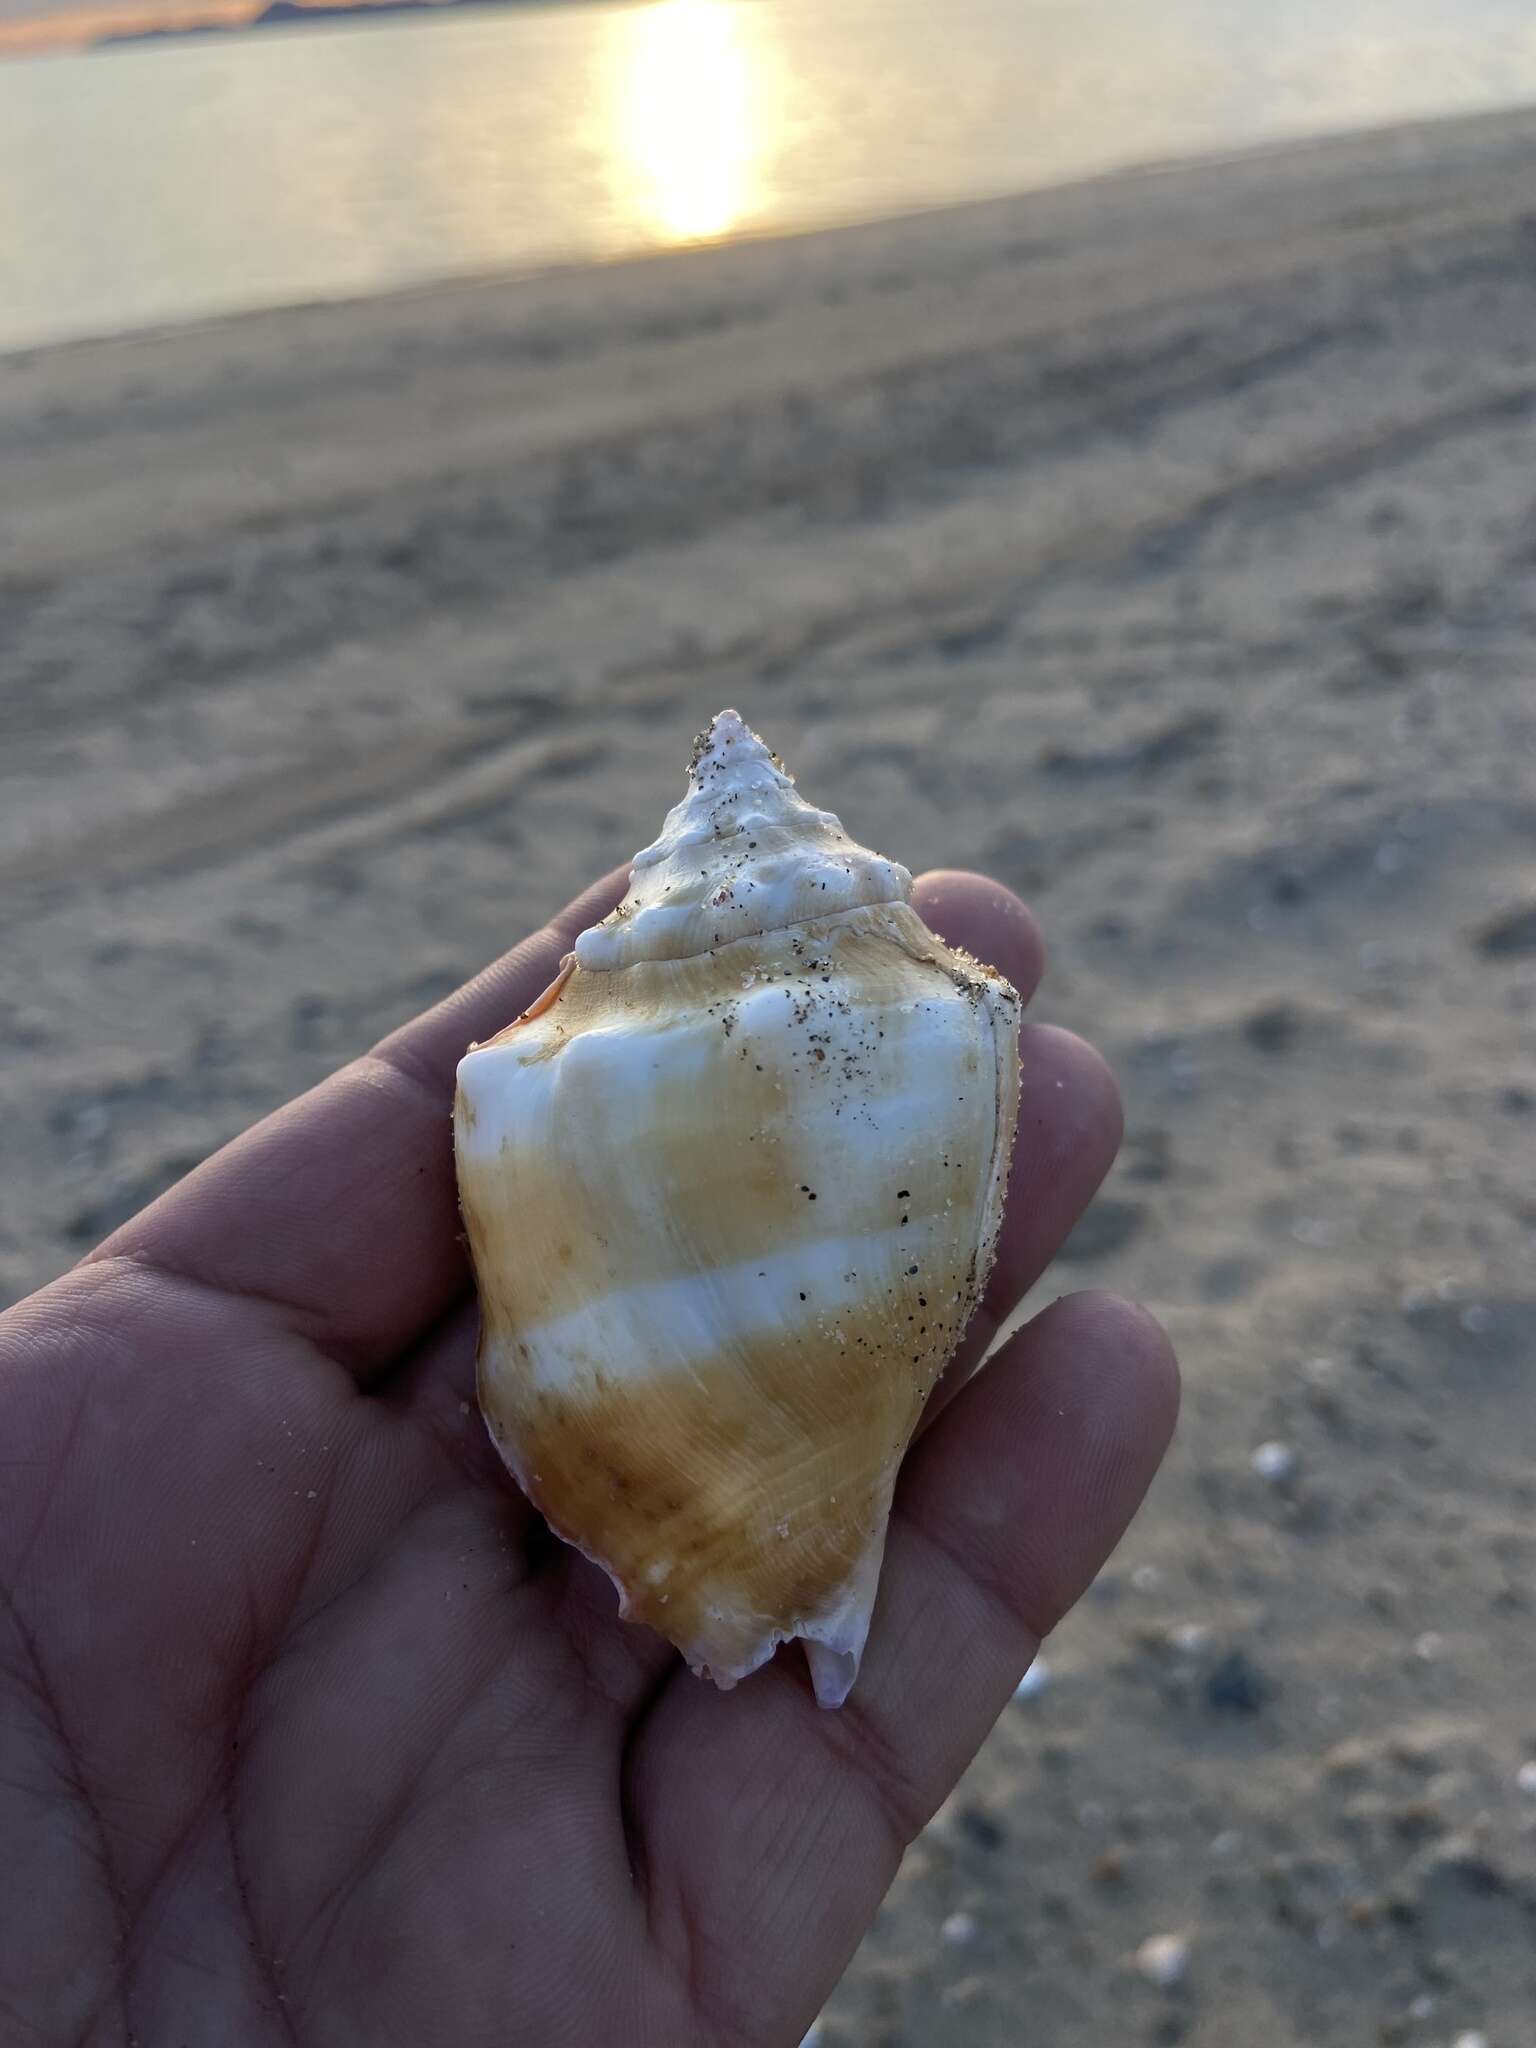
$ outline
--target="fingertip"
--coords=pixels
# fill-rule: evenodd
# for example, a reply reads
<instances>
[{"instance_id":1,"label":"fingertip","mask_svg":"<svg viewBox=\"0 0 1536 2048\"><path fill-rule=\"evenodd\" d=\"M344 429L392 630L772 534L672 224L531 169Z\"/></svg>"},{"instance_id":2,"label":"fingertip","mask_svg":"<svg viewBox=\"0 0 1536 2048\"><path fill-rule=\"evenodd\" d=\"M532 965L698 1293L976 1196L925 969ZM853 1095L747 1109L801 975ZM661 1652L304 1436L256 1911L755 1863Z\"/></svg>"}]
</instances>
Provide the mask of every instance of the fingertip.
<instances>
[{"instance_id":1,"label":"fingertip","mask_svg":"<svg viewBox=\"0 0 1536 2048\"><path fill-rule=\"evenodd\" d=\"M1117 1081L1103 1056L1076 1034L1055 1026L1025 1024L1020 1037L1020 1100L1003 1227L987 1292L987 1303L1001 1319L1052 1260L1113 1165L1123 1135L1123 1112Z\"/></svg>"},{"instance_id":2,"label":"fingertip","mask_svg":"<svg viewBox=\"0 0 1536 2048\"><path fill-rule=\"evenodd\" d=\"M1092 1581L1133 1519L1167 1449L1178 1408L1178 1378L1172 1347L1154 1317L1108 1293L1081 1293L1058 1299L1015 1334L962 1392L908 1460L901 1498L905 1511L943 1532L950 1553L964 1556L1038 1638L1049 1633Z\"/></svg>"},{"instance_id":3,"label":"fingertip","mask_svg":"<svg viewBox=\"0 0 1536 2048\"><path fill-rule=\"evenodd\" d=\"M1029 1115L1058 1127L1058 1145L1086 1152L1099 1165L1094 1187L1112 1164L1124 1136L1124 1111L1118 1082L1104 1054L1074 1032L1057 1025L1026 1024L1020 1038L1021 1084L1020 1129Z\"/></svg>"},{"instance_id":4,"label":"fingertip","mask_svg":"<svg viewBox=\"0 0 1536 2048\"><path fill-rule=\"evenodd\" d=\"M1036 1317L1034 1326L1048 1333L1064 1320L1071 1326L1074 1343L1088 1345L1112 1377L1125 1382L1127 1412L1134 1410L1139 1434L1149 1446L1155 1443L1159 1460L1174 1433L1181 1402L1181 1376L1175 1349L1162 1323L1146 1306L1102 1289L1084 1289L1060 1297Z\"/></svg>"},{"instance_id":5,"label":"fingertip","mask_svg":"<svg viewBox=\"0 0 1536 2048\"><path fill-rule=\"evenodd\" d=\"M406 1063L450 1090L453 1070L470 1043L487 1039L521 1013L549 986L579 933L606 917L622 898L628 886L629 867L613 868L539 928L430 1010L383 1038L373 1049L375 1056Z\"/></svg>"},{"instance_id":6,"label":"fingertip","mask_svg":"<svg viewBox=\"0 0 1536 2048\"><path fill-rule=\"evenodd\" d=\"M1004 885L983 874L964 870L940 869L923 874L914 885L912 903L926 924L950 945L962 949L1002 972L1027 1002L1038 985L1045 967L1045 944L1036 919L1023 901Z\"/></svg>"}]
</instances>

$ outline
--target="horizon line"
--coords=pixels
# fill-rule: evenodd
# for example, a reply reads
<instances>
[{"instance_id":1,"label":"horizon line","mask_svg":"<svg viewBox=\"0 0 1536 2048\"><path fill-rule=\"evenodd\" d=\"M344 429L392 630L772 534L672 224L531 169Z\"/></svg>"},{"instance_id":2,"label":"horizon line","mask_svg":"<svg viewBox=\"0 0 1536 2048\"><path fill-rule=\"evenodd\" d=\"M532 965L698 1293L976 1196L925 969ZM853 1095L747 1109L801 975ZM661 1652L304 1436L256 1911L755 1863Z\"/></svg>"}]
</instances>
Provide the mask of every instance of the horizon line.
<instances>
[{"instance_id":1,"label":"horizon line","mask_svg":"<svg viewBox=\"0 0 1536 2048\"><path fill-rule=\"evenodd\" d=\"M79 54L122 40L234 32L254 26L273 0L200 0L195 11L168 14L145 5L127 5L120 9L93 6L64 14L0 23L0 58ZM344 13L447 10L470 4L493 6L571 4L571 0L284 0L297 13L312 12L324 18Z\"/></svg>"}]
</instances>

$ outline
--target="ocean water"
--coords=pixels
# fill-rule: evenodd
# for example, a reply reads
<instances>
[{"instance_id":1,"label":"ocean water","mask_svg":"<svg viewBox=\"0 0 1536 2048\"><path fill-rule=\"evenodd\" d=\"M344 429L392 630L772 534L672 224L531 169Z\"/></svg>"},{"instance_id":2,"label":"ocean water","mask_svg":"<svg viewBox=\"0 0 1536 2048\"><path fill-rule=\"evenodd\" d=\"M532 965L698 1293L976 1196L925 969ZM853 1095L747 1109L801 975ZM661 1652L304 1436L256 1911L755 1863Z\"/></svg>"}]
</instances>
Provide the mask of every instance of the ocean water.
<instances>
[{"instance_id":1,"label":"ocean water","mask_svg":"<svg viewBox=\"0 0 1536 2048\"><path fill-rule=\"evenodd\" d=\"M272 305L857 219L1037 186L1148 159L1536 98L1536 8L1527 0L952 0L638 0L634 4L528 7L224 36L0 64L0 349Z\"/></svg>"}]
</instances>

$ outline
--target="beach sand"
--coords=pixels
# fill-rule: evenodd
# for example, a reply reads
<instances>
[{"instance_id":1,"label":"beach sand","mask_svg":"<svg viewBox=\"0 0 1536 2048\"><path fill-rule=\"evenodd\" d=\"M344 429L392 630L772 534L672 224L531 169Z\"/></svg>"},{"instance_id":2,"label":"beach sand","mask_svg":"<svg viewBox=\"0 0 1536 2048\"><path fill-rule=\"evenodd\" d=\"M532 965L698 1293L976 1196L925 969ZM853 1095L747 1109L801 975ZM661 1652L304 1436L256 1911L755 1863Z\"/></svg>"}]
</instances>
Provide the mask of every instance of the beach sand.
<instances>
[{"instance_id":1,"label":"beach sand","mask_svg":"<svg viewBox=\"0 0 1536 2048\"><path fill-rule=\"evenodd\" d=\"M1536 1747L1536 211L1536 117L1501 116L1142 174L868 228L0 358L0 1120L0 1297L43 1283L206 1152L465 977L653 834L706 716L734 702L857 836L910 863L986 867L1032 899L1053 949L1038 1013L1088 1034L1122 1077L1129 1137L1112 1181L1030 1304L1089 1283L1144 1296L1173 1331L1188 1375L1182 1433L1147 1508L1094 1594L1046 1648L1049 1683L1013 1706L955 1799L919 1842L820 2026L825 2048L1411 2043L1528 2048L1536 2005L1536 1798L1516 1778ZM1135 1958L1151 1937L1178 1936L1179 1982L1160 1987Z\"/></svg>"}]
</instances>

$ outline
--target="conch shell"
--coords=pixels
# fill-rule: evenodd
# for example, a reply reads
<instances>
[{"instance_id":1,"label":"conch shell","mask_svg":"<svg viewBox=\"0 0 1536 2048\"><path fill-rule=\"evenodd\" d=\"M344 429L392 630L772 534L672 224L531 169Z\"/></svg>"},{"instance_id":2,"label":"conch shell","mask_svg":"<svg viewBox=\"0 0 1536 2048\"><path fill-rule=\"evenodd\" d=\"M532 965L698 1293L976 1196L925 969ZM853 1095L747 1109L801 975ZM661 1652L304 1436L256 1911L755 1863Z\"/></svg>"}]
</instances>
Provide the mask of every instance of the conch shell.
<instances>
[{"instance_id":1,"label":"conch shell","mask_svg":"<svg viewBox=\"0 0 1536 2048\"><path fill-rule=\"evenodd\" d=\"M723 1689L756 1670L783 1640L802 1637L820 1703L840 1706L854 1682L870 1622L896 1473L932 1389L980 1299L999 1228L1018 1100L1018 995L997 973L939 941L908 904L909 872L852 842L835 817L802 801L783 767L734 711L723 711L695 744L687 793L633 867L630 892L612 916L580 935L552 987L521 1017L460 1062L455 1117L459 1187L481 1298L479 1400L498 1451L551 1527L609 1573L626 1617L652 1625Z\"/></svg>"}]
</instances>

